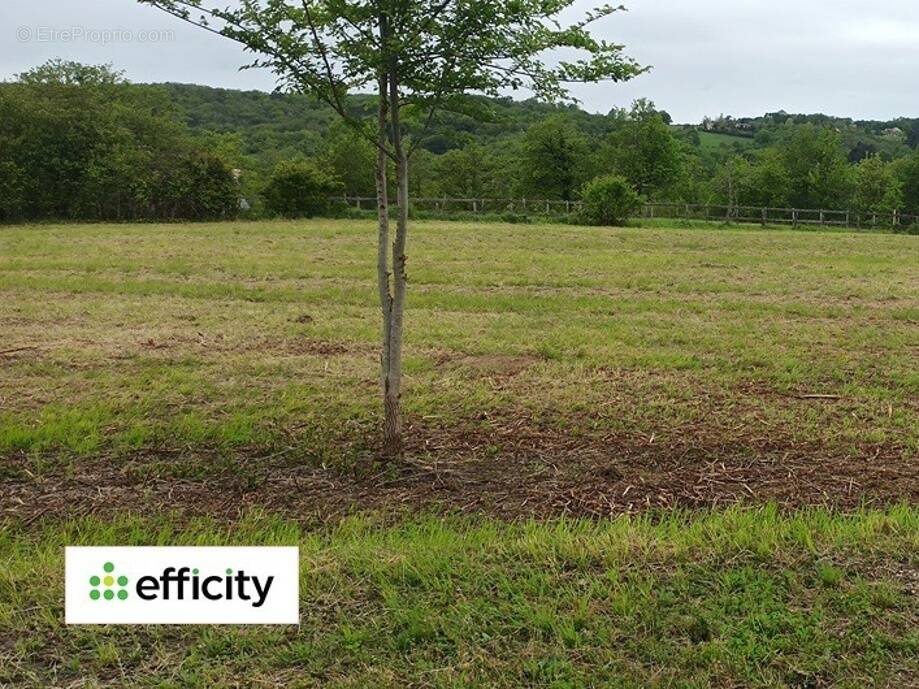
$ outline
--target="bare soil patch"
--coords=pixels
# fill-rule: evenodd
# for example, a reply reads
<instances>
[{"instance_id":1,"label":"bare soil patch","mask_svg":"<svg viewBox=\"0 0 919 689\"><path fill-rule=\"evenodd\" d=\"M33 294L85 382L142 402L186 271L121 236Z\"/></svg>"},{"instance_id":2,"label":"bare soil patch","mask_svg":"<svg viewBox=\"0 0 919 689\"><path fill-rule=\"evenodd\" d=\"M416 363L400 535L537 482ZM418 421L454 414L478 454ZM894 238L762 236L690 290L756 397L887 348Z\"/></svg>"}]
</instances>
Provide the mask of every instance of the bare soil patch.
<instances>
[{"instance_id":1,"label":"bare soil patch","mask_svg":"<svg viewBox=\"0 0 919 689\"><path fill-rule=\"evenodd\" d=\"M704 426L685 428L667 440L639 435L576 435L542 425L529 418L511 416L448 428L417 423L407 432L411 442L403 464L375 463L371 453L354 468L320 467L288 450L267 456L254 453L219 462L206 454L179 458L147 452L115 467L107 458L81 462L69 470L51 470L32 475L24 457L9 457L2 463L6 486L0 500L0 515L32 526L50 518L90 515L105 517L122 512L169 512L181 517L204 515L232 520L253 509L265 509L308 522L324 521L362 510L393 512L433 510L482 514L508 519L567 515L599 518L620 514L676 508L699 509L772 502L784 507L823 506L845 510L902 503L919 504L919 460L894 444L864 445L846 450L771 438L719 438ZM168 471L137 471L145 465L175 462L210 464L216 468L201 479L174 478Z\"/></svg>"}]
</instances>

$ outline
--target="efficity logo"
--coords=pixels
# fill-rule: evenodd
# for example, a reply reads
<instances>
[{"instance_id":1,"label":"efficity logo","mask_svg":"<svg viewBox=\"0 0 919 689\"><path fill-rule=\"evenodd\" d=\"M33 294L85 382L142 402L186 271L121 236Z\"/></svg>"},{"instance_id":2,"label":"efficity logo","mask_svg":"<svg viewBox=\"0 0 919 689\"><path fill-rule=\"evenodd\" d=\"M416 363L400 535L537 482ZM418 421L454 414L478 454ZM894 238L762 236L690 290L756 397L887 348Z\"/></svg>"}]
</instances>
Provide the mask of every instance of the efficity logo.
<instances>
[{"instance_id":1,"label":"efficity logo","mask_svg":"<svg viewBox=\"0 0 919 689\"><path fill-rule=\"evenodd\" d=\"M67 624L296 624L299 618L299 553L297 547L68 547L65 551L65 610Z\"/></svg>"},{"instance_id":2,"label":"efficity logo","mask_svg":"<svg viewBox=\"0 0 919 689\"><path fill-rule=\"evenodd\" d=\"M275 577L270 575L263 583L258 576L248 576L243 569L235 572L229 567L220 575L202 576L198 568L180 567L168 567L156 576L148 575L138 578L135 588L136 595L146 601L175 598L179 600L204 598L212 601L237 599L251 602L252 606L257 608L264 605ZM103 565L104 576L90 576L89 582L91 587L89 595L92 600L126 600L129 595L128 589L129 579L125 575L114 576L114 563L108 562Z\"/></svg>"}]
</instances>

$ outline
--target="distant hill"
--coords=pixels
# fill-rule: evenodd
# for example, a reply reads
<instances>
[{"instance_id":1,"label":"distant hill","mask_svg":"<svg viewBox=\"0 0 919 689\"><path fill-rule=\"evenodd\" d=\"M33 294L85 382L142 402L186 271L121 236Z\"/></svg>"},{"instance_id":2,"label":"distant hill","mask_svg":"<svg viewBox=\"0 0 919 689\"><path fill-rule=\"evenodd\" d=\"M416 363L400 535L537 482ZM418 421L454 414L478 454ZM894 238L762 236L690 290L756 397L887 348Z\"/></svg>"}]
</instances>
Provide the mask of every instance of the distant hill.
<instances>
[{"instance_id":1,"label":"distant hill","mask_svg":"<svg viewBox=\"0 0 919 689\"><path fill-rule=\"evenodd\" d=\"M324 136L339 118L328 106L311 97L297 94L272 94L256 91L240 91L196 85L167 83L150 86L163 89L184 116L190 128L197 131L210 131L224 134L239 133L243 139L245 153L256 156L268 148L309 155L321 151ZM468 97L464 107L477 116L448 113L439 114L423 144L424 148L436 154L463 147L473 142L485 144L519 135L531 125L551 115L561 113L571 117L582 132L589 136L604 136L614 127L614 119L607 116L588 113L576 107L550 105L533 100L517 101L507 98ZM370 96L357 95L349 97L348 108L356 115L372 116L374 99Z\"/></svg>"},{"instance_id":2,"label":"distant hill","mask_svg":"<svg viewBox=\"0 0 919 689\"><path fill-rule=\"evenodd\" d=\"M164 91L192 130L199 133L211 132L238 137L240 152L269 166L279 159L318 154L323 148L325 137L339 120L329 107L309 96L234 90L187 84L166 83L150 86ZM673 125L674 133L705 157L719 157L771 145L784 127L809 123L837 130L853 162L870 153L879 153L890 159L900 157L919 144L919 119L900 118L889 121L858 121L819 114L791 114L781 111L757 117L707 119L698 125ZM441 113L422 145L434 155L463 148L472 143L487 145L510 140L520 136L527 128L551 115L568 117L589 139L598 140L615 129L620 114L613 112L608 115L589 113L575 106L550 105L531 100L517 101L507 98L467 97L464 108L475 116L452 113ZM348 106L355 115L373 116L373 97L357 95L350 98Z\"/></svg>"}]
</instances>

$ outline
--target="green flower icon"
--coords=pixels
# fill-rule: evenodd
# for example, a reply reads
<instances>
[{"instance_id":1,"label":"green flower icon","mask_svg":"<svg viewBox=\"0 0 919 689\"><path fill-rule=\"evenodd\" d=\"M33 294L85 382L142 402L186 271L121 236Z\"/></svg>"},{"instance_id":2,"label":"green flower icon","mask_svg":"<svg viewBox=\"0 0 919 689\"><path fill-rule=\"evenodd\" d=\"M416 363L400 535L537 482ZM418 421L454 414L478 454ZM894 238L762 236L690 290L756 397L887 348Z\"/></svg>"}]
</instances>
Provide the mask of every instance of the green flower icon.
<instances>
[{"instance_id":1,"label":"green flower icon","mask_svg":"<svg viewBox=\"0 0 919 689\"><path fill-rule=\"evenodd\" d=\"M129 581L127 577L123 575L116 576L114 573L115 569L115 565L111 562L106 562L103 566L104 574L101 576L94 575L90 577L89 581L91 588L89 595L92 600L98 600L103 597L106 600L112 600L116 598L120 600L125 600L128 596L127 586Z\"/></svg>"}]
</instances>

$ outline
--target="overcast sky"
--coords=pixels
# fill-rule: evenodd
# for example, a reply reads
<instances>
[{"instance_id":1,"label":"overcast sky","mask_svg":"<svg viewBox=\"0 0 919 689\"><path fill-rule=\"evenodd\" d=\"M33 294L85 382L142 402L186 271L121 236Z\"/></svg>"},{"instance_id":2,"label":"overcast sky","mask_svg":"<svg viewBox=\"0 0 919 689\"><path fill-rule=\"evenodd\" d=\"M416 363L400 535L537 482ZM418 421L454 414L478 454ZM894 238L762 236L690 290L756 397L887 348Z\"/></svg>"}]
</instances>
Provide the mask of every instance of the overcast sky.
<instances>
[{"instance_id":1,"label":"overcast sky","mask_svg":"<svg viewBox=\"0 0 919 689\"><path fill-rule=\"evenodd\" d=\"M908 0L625 0L630 10L598 23L596 33L608 40L625 44L628 53L654 70L629 83L582 86L575 91L587 110L605 112L639 97L649 97L681 122L699 122L704 115L757 115L768 111L815 112L869 119L888 119L899 115L919 117L919 2ZM270 73L236 70L247 59L239 48L227 40L205 33L133 0L0 0L0 78L7 78L56 56L88 63L111 62L134 82L171 81L236 88L272 90L274 82Z\"/></svg>"}]
</instances>

